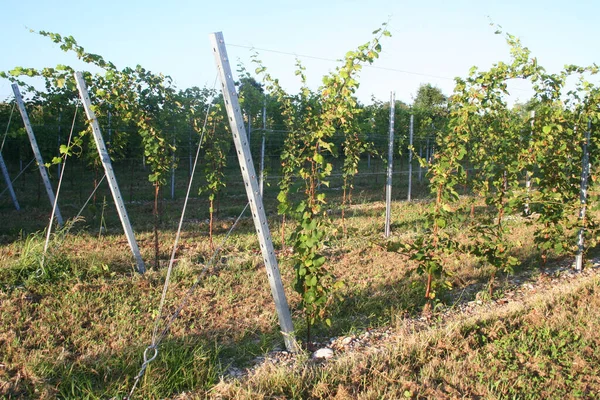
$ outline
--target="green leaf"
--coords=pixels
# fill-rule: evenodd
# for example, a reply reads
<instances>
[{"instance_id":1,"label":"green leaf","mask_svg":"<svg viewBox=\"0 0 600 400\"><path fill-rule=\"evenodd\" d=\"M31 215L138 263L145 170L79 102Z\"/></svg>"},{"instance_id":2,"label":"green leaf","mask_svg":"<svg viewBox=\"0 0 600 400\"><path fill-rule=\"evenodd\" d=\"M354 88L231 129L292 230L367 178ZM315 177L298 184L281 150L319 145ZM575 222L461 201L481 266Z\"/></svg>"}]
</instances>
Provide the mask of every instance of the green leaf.
<instances>
[{"instance_id":1,"label":"green leaf","mask_svg":"<svg viewBox=\"0 0 600 400\"><path fill-rule=\"evenodd\" d=\"M445 204L442 204L442 209L447 212L452 212L452 208L447 204L443 203Z\"/></svg>"},{"instance_id":2,"label":"green leaf","mask_svg":"<svg viewBox=\"0 0 600 400\"><path fill-rule=\"evenodd\" d=\"M315 268L320 268L326 262L326 258L323 256L321 256L312 261Z\"/></svg>"}]
</instances>

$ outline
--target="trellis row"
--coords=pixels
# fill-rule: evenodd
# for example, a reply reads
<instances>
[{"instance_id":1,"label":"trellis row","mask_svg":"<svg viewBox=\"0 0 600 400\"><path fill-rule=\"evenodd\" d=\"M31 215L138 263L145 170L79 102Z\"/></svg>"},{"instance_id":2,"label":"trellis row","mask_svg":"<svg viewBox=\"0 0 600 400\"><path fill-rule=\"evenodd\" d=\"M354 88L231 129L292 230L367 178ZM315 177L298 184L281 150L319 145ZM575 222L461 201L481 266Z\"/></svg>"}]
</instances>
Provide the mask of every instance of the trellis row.
<instances>
[{"instance_id":1,"label":"trellis row","mask_svg":"<svg viewBox=\"0 0 600 400\"><path fill-rule=\"evenodd\" d=\"M20 206L16 197L16 196L9 173L1 153L0 154L0 168L5 181L12 200L15 207L18 212L20 210Z\"/></svg>"},{"instance_id":2,"label":"trellis row","mask_svg":"<svg viewBox=\"0 0 600 400\"><path fill-rule=\"evenodd\" d=\"M112 166L112 164L101 133L96 116L92 108L85 81L81 72L75 72L75 79L85 111L92 129L92 133L94 138L101 162L104 168L107 179L117 210L120 219L125 232L126 237L137 264L137 269L139 273L144 273L146 269L136 240L126 210Z\"/></svg>"},{"instance_id":3,"label":"trellis row","mask_svg":"<svg viewBox=\"0 0 600 400\"><path fill-rule=\"evenodd\" d=\"M246 133L229 61L223 36L221 32L210 34L211 43L221 83L223 96L239 163L253 219L266 269L269 282L286 348L290 351L297 351L297 345L293 337L294 329L277 262L260 190L249 146L249 135Z\"/></svg>"},{"instance_id":4,"label":"trellis row","mask_svg":"<svg viewBox=\"0 0 600 400\"><path fill-rule=\"evenodd\" d=\"M390 236L391 232L391 197L392 185L393 163L394 135L395 100L395 94L393 91L390 95L390 111L389 134L388 157L386 188L386 206L385 229L384 234L386 238Z\"/></svg>"},{"instance_id":5,"label":"trellis row","mask_svg":"<svg viewBox=\"0 0 600 400\"><path fill-rule=\"evenodd\" d=\"M53 189L50 182L47 171L32 128L19 88L17 84L12 84L12 88L18 108L20 112L34 154L38 165L39 171L45 187L50 203L51 207L55 208L55 203L56 201ZM58 225L63 226L63 219L58 206L56 204L55 215Z\"/></svg>"}]
</instances>

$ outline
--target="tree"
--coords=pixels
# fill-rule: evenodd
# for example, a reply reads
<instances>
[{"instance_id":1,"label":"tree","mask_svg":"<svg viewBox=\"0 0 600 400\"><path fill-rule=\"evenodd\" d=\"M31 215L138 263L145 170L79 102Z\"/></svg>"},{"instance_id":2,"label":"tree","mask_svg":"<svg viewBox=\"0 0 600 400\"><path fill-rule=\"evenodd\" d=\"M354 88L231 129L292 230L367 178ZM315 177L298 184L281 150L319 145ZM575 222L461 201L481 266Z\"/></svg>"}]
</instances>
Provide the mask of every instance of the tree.
<instances>
[{"instance_id":1,"label":"tree","mask_svg":"<svg viewBox=\"0 0 600 400\"><path fill-rule=\"evenodd\" d=\"M253 126L262 126L262 124L257 121L261 121L262 111L265 99L264 89L262 84L258 82L255 78L250 75L243 65L239 65L238 70L240 78L238 82L236 83L238 87L238 94L240 99L240 103L246 115L247 120L248 132L250 134Z\"/></svg>"},{"instance_id":2,"label":"tree","mask_svg":"<svg viewBox=\"0 0 600 400\"><path fill-rule=\"evenodd\" d=\"M421 110L427 110L433 113L439 114L443 114L447 112L448 104L448 98L442 93L441 89L428 83L426 84L421 84L417 90L417 94L413 102L413 108Z\"/></svg>"}]
</instances>

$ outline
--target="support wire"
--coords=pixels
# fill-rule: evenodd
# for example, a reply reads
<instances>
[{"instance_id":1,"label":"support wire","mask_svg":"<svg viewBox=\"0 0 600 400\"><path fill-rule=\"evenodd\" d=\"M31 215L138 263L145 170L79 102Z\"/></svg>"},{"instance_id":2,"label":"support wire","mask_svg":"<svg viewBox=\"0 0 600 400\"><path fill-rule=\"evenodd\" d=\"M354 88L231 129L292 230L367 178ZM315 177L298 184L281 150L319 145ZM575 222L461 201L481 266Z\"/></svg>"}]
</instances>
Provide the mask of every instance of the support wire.
<instances>
[{"instance_id":1,"label":"support wire","mask_svg":"<svg viewBox=\"0 0 600 400\"><path fill-rule=\"evenodd\" d=\"M40 270L43 270L45 258L49 244L53 221L57 207L59 195L64 175L66 165L66 161L68 156L68 152L65 152L63 159L63 166L59 179L55 198L49 223L47 230L46 238L40 267ZM68 138L67 147L70 146L75 125L79 105L77 105L75 111L69 136Z\"/></svg>"},{"instance_id":2,"label":"support wire","mask_svg":"<svg viewBox=\"0 0 600 400\"><path fill-rule=\"evenodd\" d=\"M200 151L204 138L209 115L212 107L212 100L208 105L198 145L192 170L176 235L162 292L157 316L154 322L151 344L144 352L144 361L138 373L135 378L134 383L127 398L131 398L140 380L143 376L147 367L158 355L158 346L167 333L170 327L187 303L189 298L202 278L209 265L214 259L220 248L215 253L209 262L204 267L196 281L188 291L180 305L167 321L163 316L164 305L176 254L177 251L183 223L195 172L198 162ZM241 213L224 240L226 241L241 216ZM162 330L159 335L160 322L166 320ZM218 75L214 79L213 89L215 89ZM148 358L148 351L153 350L153 355Z\"/></svg>"},{"instance_id":3,"label":"support wire","mask_svg":"<svg viewBox=\"0 0 600 400\"><path fill-rule=\"evenodd\" d=\"M0 153L2 152L5 142L10 126L14 110L16 106L16 102L14 102L12 107L7 125L4 136L3 137L2 142L0 146Z\"/></svg>"},{"instance_id":4,"label":"support wire","mask_svg":"<svg viewBox=\"0 0 600 400\"><path fill-rule=\"evenodd\" d=\"M15 177L11 180L11 184L14 184L15 182L27 169L35 160L35 158L33 158ZM0 191L0 197L10 188L6 187L1 193Z\"/></svg>"}]
</instances>

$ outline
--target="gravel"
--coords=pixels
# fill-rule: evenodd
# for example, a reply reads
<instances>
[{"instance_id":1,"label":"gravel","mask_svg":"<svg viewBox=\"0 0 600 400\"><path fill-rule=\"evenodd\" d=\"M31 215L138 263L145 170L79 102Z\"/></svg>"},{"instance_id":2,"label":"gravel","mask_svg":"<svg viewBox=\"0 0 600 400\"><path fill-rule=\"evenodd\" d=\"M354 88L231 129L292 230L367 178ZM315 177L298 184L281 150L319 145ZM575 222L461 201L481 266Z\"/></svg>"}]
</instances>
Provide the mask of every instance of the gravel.
<instances>
[{"instance_id":1,"label":"gravel","mask_svg":"<svg viewBox=\"0 0 600 400\"><path fill-rule=\"evenodd\" d=\"M444 322L458 315L471 315L510 303L522 301L525 297L537 292L542 292L549 289L559 283L564 283L600 273L600 257L590 260L589 266L579 273L574 270L570 262L561 262L540 270L525 271L517 275L509 276L503 283L502 290L497 292L501 297L491 300L477 299L475 295L486 288L485 284L473 285L460 291L455 297L454 304L448 306L436 307L435 312L423 312L420 316L410 317L405 317L402 324L414 331L419 331ZM317 363L323 363L345 353L354 352L371 353L379 351L388 343L395 339L402 334L392 327L382 327L374 329L368 328L362 332L346 336L326 338L310 343L310 347L318 350L313 353L310 362ZM264 363L293 366L300 358L306 359L305 355L294 354L284 350L275 350L263 356L254 359L250 368L229 367L225 372L223 379L240 379L251 373Z\"/></svg>"}]
</instances>

